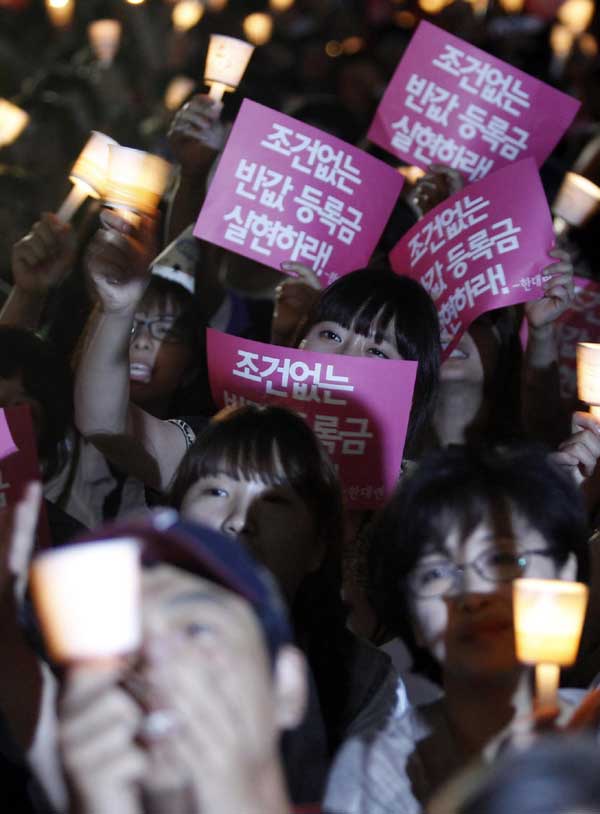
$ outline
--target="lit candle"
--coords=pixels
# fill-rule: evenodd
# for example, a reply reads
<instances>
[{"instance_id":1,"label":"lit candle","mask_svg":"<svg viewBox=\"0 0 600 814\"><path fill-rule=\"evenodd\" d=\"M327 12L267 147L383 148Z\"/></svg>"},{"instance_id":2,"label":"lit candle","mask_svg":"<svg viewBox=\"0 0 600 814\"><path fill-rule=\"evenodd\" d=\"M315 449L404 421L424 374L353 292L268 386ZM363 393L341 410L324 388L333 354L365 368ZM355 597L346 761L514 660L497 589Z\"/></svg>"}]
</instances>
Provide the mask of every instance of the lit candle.
<instances>
[{"instance_id":1,"label":"lit candle","mask_svg":"<svg viewBox=\"0 0 600 814\"><path fill-rule=\"evenodd\" d=\"M417 181L425 175L425 170L419 167L412 165L402 165L397 167L397 171L406 178L409 183L414 185Z\"/></svg>"},{"instance_id":2,"label":"lit candle","mask_svg":"<svg viewBox=\"0 0 600 814\"><path fill-rule=\"evenodd\" d=\"M243 21L243 32L247 39L256 46L260 46L266 44L271 38L273 27L273 20L270 15L262 12L256 12L246 16Z\"/></svg>"},{"instance_id":3,"label":"lit candle","mask_svg":"<svg viewBox=\"0 0 600 814\"><path fill-rule=\"evenodd\" d=\"M582 226L594 213L600 205L600 188L588 179L573 172L567 172L561 186L553 203L552 208L555 218L555 229L558 234L564 233L569 226Z\"/></svg>"},{"instance_id":4,"label":"lit candle","mask_svg":"<svg viewBox=\"0 0 600 814\"><path fill-rule=\"evenodd\" d=\"M177 76L172 79L166 90L164 98L164 104L167 110L173 111L177 110L192 92L195 86L194 80L185 76Z\"/></svg>"},{"instance_id":5,"label":"lit candle","mask_svg":"<svg viewBox=\"0 0 600 814\"><path fill-rule=\"evenodd\" d=\"M563 580L519 579L513 582L513 604L516 654L519 661L536 666L536 697L538 705L548 708L555 707L561 666L571 666L576 659L587 605L588 589L585 584Z\"/></svg>"},{"instance_id":6,"label":"lit candle","mask_svg":"<svg viewBox=\"0 0 600 814\"><path fill-rule=\"evenodd\" d=\"M57 212L57 217L65 223L69 220L88 195L94 198L101 198L104 193L108 169L109 145L117 145L113 139L97 131L92 131L91 135L72 168L69 179L73 183L73 188Z\"/></svg>"},{"instance_id":7,"label":"lit candle","mask_svg":"<svg viewBox=\"0 0 600 814\"><path fill-rule=\"evenodd\" d=\"M223 35L213 34L210 38L204 74L204 83L210 86L209 96L215 100L220 101L225 91L234 91L240 83L254 50L254 46L242 40Z\"/></svg>"},{"instance_id":8,"label":"lit candle","mask_svg":"<svg viewBox=\"0 0 600 814\"><path fill-rule=\"evenodd\" d=\"M576 347L578 396L580 400L590 405L590 410L593 415L600 418L600 344L588 342L579 342Z\"/></svg>"},{"instance_id":9,"label":"lit candle","mask_svg":"<svg viewBox=\"0 0 600 814\"><path fill-rule=\"evenodd\" d=\"M576 36L586 30L591 21L594 11L594 0L567 0L559 8L557 14L558 20L562 23Z\"/></svg>"},{"instance_id":10,"label":"lit candle","mask_svg":"<svg viewBox=\"0 0 600 814\"><path fill-rule=\"evenodd\" d=\"M74 0L45 0L46 11L53 25L58 28L63 28L69 26L73 18L75 10Z\"/></svg>"},{"instance_id":11,"label":"lit candle","mask_svg":"<svg viewBox=\"0 0 600 814\"><path fill-rule=\"evenodd\" d=\"M115 540L72 545L45 551L34 558L31 569L30 580L34 604L51 657L61 663L112 659L137 650L141 642L140 563L140 550L137 541L130 539Z\"/></svg>"},{"instance_id":12,"label":"lit candle","mask_svg":"<svg viewBox=\"0 0 600 814\"><path fill-rule=\"evenodd\" d=\"M434 15L439 13L453 0L419 0L419 6L421 10L428 14Z\"/></svg>"},{"instance_id":13,"label":"lit candle","mask_svg":"<svg viewBox=\"0 0 600 814\"><path fill-rule=\"evenodd\" d=\"M204 13L204 7L200 0L180 0L173 9L172 14L172 22L175 29L180 32L184 32L189 30L197 24L201 19Z\"/></svg>"},{"instance_id":14,"label":"lit candle","mask_svg":"<svg viewBox=\"0 0 600 814\"><path fill-rule=\"evenodd\" d=\"M103 196L103 202L105 206L138 214L154 215L170 179L171 165L163 159L153 154L117 145L109 145L109 155L106 185Z\"/></svg>"},{"instance_id":15,"label":"lit candle","mask_svg":"<svg viewBox=\"0 0 600 814\"><path fill-rule=\"evenodd\" d=\"M113 19L101 19L93 22L88 25L88 36L91 47L95 55L100 62L105 65L111 64L120 44L121 34L121 23Z\"/></svg>"},{"instance_id":16,"label":"lit candle","mask_svg":"<svg viewBox=\"0 0 600 814\"><path fill-rule=\"evenodd\" d=\"M524 0L500 0L500 4L503 9L508 13L512 13L516 14L521 12L523 8L524 4Z\"/></svg>"},{"instance_id":17,"label":"lit candle","mask_svg":"<svg viewBox=\"0 0 600 814\"><path fill-rule=\"evenodd\" d=\"M287 10L291 8L294 4L294 0L269 0L269 5L272 10L278 12L282 12Z\"/></svg>"},{"instance_id":18,"label":"lit candle","mask_svg":"<svg viewBox=\"0 0 600 814\"><path fill-rule=\"evenodd\" d=\"M6 99L0 98L0 147L7 146L17 139L27 125L30 119L29 114Z\"/></svg>"}]
</instances>

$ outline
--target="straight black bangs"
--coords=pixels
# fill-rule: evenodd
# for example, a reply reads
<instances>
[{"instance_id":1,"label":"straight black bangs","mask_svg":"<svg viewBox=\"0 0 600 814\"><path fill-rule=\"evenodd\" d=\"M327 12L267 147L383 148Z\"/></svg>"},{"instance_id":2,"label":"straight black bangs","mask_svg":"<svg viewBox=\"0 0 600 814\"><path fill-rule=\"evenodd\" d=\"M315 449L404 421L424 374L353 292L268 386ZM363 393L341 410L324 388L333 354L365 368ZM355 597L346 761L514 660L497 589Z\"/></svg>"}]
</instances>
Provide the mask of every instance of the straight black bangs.
<instances>
[{"instance_id":1,"label":"straight black bangs","mask_svg":"<svg viewBox=\"0 0 600 814\"><path fill-rule=\"evenodd\" d=\"M312 503L322 497L318 492L332 487L323 485L327 478L325 473L326 461L317 440L303 419L280 407L242 407L213 421L199 437L182 462L172 490L172 502L179 507L188 488L200 478L224 473L235 479L258 479L270 485L289 485L303 498Z\"/></svg>"},{"instance_id":2,"label":"straight black bangs","mask_svg":"<svg viewBox=\"0 0 600 814\"><path fill-rule=\"evenodd\" d=\"M323 292L311 316L309 327L320 322L332 321L363 336L372 336L380 343L391 322L394 326L395 343L400 354L406 359L419 360L418 339L423 330L423 324L412 324L424 310L424 300L428 297L418 284L387 269L364 269L344 276Z\"/></svg>"}]
</instances>

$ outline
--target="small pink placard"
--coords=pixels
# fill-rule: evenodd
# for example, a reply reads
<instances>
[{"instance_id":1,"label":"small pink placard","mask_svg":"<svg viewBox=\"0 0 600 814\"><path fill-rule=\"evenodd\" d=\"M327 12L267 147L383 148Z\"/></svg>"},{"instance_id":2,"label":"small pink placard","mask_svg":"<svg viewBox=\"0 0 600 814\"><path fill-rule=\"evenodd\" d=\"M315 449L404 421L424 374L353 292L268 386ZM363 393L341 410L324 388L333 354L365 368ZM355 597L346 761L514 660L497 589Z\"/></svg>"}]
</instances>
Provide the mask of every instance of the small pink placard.
<instances>
[{"instance_id":1,"label":"small pink placard","mask_svg":"<svg viewBox=\"0 0 600 814\"><path fill-rule=\"evenodd\" d=\"M576 348L578 342L600 342L600 284L596 281L586 278L575 276L574 281L574 288L575 296L570 308L558 319L556 326L556 332L559 351L559 365L562 397L567 401L572 402L577 400Z\"/></svg>"},{"instance_id":2,"label":"small pink placard","mask_svg":"<svg viewBox=\"0 0 600 814\"><path fill-rule=\"evenodd\" d=\"M7 421L4 409L0 409L0 460L1 460L18 451L15 443L12 437Z\"/></svg>"},{"instance_id":3,"label":"small pink placard","mask_svg":"<svg viewBox=\"0 0 600 814\"><path fill-rule=\"evenodd\" d=\"M298 261L314 269L327 285L339 277L367 265L402 188L403 177L383 162L333 136L269 108L245 99L233 127L194 229L194 235L278 270L283 261Z\"/></svg>"},{"instance_id":4,"label":"small pink placard","mask_svg":"<svg viewBox=\"0 0 600 814\"><path fill-rule=\"evenodd\" d=\"M391 494L399 477L418 363L410 361L380 360L311 352L255 342L208 329L207 334L210 385L213 398L219 406L270 403L288 408L302 415L326 448L338 469L347 507L357 509L379 508Z\"/></svg>"},{"instance_id":5,"label":"small pink placard","mask_svg":"<svg viewBox=\"0 0 600 814\"><path fill-rule=\"evenodd\" d=\"M481 314L492 309L540 298L543 294L543 268L556 261L547 255L555 240L550 211L535 163L532 158L506 167L485 179L469 186L437 206L413 227L391 251L390 260L394 271L414 278L424 286L436 304L440 321L441 338L445 356L449 354L472 322Z\"/></svg>"},{"instance_id":6,"label":"small pink placard","mask_svg":"<svg viewBox=\"0 0 600 814\"><path fill-rule=\"evenodd\" d=\"M442 163L458 170L471 182L478 180L508 164L532 156L540 167L571 123L580 105L578 101L426 21L421 21L387 88L368 133L370 140L407 162L425 169L433 162Z\"/></svg>"},{"instance_id":7,"label":"small pink placard","mask_svg":"<svg viewBox=\"0 0 600 814\"><path fill-rule=\"evenodd\" d=\"M13 507L22 497L28 483L41 480L34 429L29 408L25 406L0 409L0 427L5 421L9 436L13 443L14 450L5 457L0 456L0 512ZM37 542L42 547L49 547L51 540L45 508L42 503L37 531ZM2 444L5 449L5 440L7 436L2 436Z\"/></svg>"}]
</instances>

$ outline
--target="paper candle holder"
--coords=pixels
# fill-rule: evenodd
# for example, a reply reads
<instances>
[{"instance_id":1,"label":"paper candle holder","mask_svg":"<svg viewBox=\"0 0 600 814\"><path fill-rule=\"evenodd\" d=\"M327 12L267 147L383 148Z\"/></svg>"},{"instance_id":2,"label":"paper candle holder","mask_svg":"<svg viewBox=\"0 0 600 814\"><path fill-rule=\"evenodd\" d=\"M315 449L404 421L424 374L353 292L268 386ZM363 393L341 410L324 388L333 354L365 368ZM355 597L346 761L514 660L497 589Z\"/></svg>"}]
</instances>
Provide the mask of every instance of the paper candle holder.
<instances>
[{"instance_id":1,"label":"paper candle holder","mask_svg":"<svg viewBox=\"0 0 600 814\"><path fill-rule=\"evenodd\" d=\"M29 114L16 105L6 99L0 98L0 148L11 144L18 138L29 122L30 118Z\"/></svg>"},{"instance_id":2,"label":"paper candle holder","mask_svg":"<svg viewBox=\"0 0 600 814\"><path fill-rule=\"evenodd\" d=\"M232 92L239 86L255 47L246 41L223 35L213 34L210 38L204 73L204 83L210 86L209 96L217 101L221 100L224 92Z\"/></svg>"},{"instance_id":3,"label":"paper candle holder","mask_svg":"<svg viewBox=\"0 0 600 814\"><path fill-rule=\"evenodd\" d=\"M555 706L560 667L572 665L576 660L588 599L588 587L582 583L564 580L518 579L513 582L513 606L516 654L519 661L536 666L537 702L543 706Z\"/></svg>"},{"instance_id":4,"label":"paper candle holder","mask_svg":"<svg viewBox=\"0 0 600 814\"><path fill-rule=\"evenodd\" d=\"M95 55L100 62L105 65L110 65L119 47L121 36L122 27L120 21L113 19L100 19L92 22L88 25L87 32L90 45Z\"/></svg>"},{"instance_id":5,"label":"paper candle holder","mask_svg":"<svg viewBox=\"0 0 600 814\"><path fill-rule=\"evenodd\" d=\"M57 212L57 216L64 222L69 220L88 195L97 199L103 196L105 188L108 169L109 145L117 145L115 140L97 131L92 131L91 135L74 164L69 175L69 180L73 183L73 188Z\"/></svg>"},{"instance_id":6,"label":"paper candle holder","mask_svg":"<svg viewBox=\"0 0 600 814\"><path fill-rule=\"evenodd\" d=\"M123 539L72 545L43 552L33 559L30 576L33 600L50 655L56 661L62 663L111 659L135 651L141 643L141 584L140 547L135 539Z\"/></svg>"},{"instance_id":7,"label":"paper candle holder","mask_svg":"<svg viewBox=\"0 0 600 814\"><path fill-rule=\"evenodd\" d=\"M567 172L552 206L558 233L565 230L569 226L582 226L594 213L600 206L600 188L590 180L573 172Z\"/></svg>"},{"instance_id":8,"label":"paper candle holder","mask_svg":"<svg viewBox=\"0 0 600 814\"><path fill-rule=\"evenodd\" d=\"M600 343L579 342L576 348L578 396L580 400L589 404L592 414L600 418Z\"/></svg>"},{"instance_id":9,"label":"paper candle holder","mask_svg":"<svg viewBox=\"0 0 600 814\"><path fill-rule=\"evenodd\" d=\"M170 179L171 171L171 164L158 156L143 151L111 144L109 148L108 170L103 200L105 206L139 214L154 215Z\"/></svg>"}]
</instances>

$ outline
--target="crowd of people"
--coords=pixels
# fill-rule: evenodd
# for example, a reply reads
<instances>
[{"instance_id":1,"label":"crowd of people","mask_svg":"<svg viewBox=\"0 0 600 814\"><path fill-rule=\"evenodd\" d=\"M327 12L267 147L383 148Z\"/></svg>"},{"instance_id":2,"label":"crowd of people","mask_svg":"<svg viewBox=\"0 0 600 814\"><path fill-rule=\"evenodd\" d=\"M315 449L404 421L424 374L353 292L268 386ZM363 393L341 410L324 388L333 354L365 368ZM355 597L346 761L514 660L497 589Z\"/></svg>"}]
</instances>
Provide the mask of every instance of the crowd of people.
<instances>
[{"instance_id":1,"label":"crowd of people","mask_svg":"<svg viewBox=\"0 0 600 814\"><path fill-rule=\"evenodd\" d=\"M126 43L112 66L99 66L78 38L88 17L46 45L44 71L30 76L24 54L42 49L45 35L27 2L0 11L0 61L12 66L2 88L30 112L30 124L13 144L0 148L0 274L6 289L0 316L0 408L28 407L32 420L42 481L27 485L19 502L0 513L0 766L6 810L14 814L524 814L591 814L600 810L598 727L600 720L600 627L596 620L599 605L600 419L561 400L555 325L574 302L573 270L594 276L593 226L558 240L545 269L543 297L479 315L443 362L437 308L422 285L389 267L388 252L411 226L466 183L458 171L434 163L421 179L406 184L369 264L325 286L311 267L289 260L281 272L190 236L239 103L244 94L387 158L363 139L375 107L411 34L416 9L383 3L341 4L304 1L280 15L274 41L260 53L241 88L222 105L197 88L174 113L160 99L169 78L185 70L200 75L207 34L223 25L236 35L240 9L213 11L186 35L168 30L167 5L122 11ZM347 508L337 467L309 425L295 412L268 402L219 409L210 390L205 328L288 348L380 360L412 360L418 367L397 488L378 512ZM40 511L47 515L52 546L136 537L142 560L142 644L137 652L107 662L55 663L44 642L28 579ZM550 197L580 154L593 179L594 61L576 49L558 77L548 49L549 24L529 15L510 16L490 4L487 13L457 0L433 21L582 99L582 113L540 173ZM586 582L590 601L577 663L563 673L557 708L540 710L533 701L532 671L516 659L511 583L521 577ZM70 223L55 214L68 189L68 170L92 128L171 159L177 173L155 216L128 218L89 199ZM323 46L352 33L357 43L336 61Z\"/></svg>"}]
</instances>

